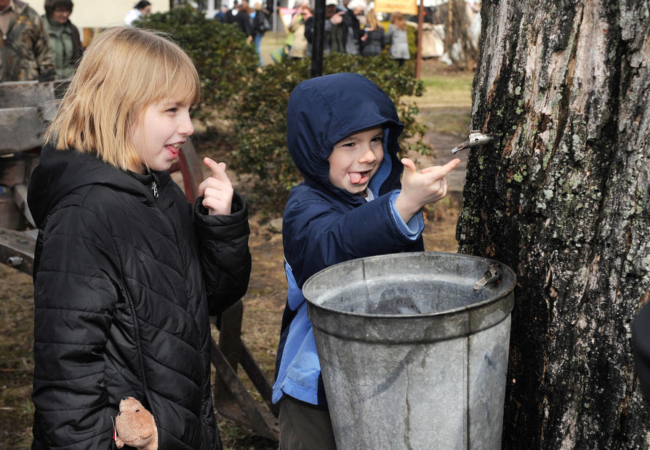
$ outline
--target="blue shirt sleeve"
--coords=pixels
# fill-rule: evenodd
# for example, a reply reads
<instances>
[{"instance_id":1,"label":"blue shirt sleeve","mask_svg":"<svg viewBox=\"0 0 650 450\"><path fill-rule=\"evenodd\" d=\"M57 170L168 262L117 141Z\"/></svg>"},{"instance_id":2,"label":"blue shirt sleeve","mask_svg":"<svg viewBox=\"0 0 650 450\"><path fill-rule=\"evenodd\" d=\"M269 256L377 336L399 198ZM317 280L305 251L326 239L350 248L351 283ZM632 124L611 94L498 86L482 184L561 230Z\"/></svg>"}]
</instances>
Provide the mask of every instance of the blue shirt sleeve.
<instances>
[{"instance_id":1,"label":"blue shirt sleeve","mask_svg":"<svg viewBox=\"0 0 650 450\"><path fill-rule=\"evenodd\" d=\"M424 228L424 223L423 214L421 210L410 219L408 223L404 222L404 221L396 209L395 204L396 199L400 192L398 189L391 194L390 203L391 213L401 233L411 240L415 240L419 238Z\"/></svg>"}]
</instances>

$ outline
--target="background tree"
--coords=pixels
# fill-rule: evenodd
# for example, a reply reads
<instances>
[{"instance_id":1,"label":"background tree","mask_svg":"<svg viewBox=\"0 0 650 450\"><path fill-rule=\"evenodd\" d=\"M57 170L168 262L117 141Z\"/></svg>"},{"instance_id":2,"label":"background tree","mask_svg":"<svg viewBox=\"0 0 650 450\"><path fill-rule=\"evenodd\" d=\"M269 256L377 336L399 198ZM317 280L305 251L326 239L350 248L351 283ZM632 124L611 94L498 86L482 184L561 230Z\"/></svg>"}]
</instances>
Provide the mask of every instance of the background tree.
<instances>
[{"instance_id":1,"label":"background tree","mask_svg":"<svg viewBox=\"0 0 650 450\"><path fill-rule=\"evenodd\" d=\"M650 296L650 14L647 0L542 0L531 2L488 0L482 3L482 32L479 61L473 88L472 128L496 134L494 143L470 152L463 210L456 232L461 252L493 258L509 265L519 274L512 332L504 428L504 447L512 449L596 449L649 448L650 409L636 385L630 337L630 321Z\"/></svg>"}]
</instances>

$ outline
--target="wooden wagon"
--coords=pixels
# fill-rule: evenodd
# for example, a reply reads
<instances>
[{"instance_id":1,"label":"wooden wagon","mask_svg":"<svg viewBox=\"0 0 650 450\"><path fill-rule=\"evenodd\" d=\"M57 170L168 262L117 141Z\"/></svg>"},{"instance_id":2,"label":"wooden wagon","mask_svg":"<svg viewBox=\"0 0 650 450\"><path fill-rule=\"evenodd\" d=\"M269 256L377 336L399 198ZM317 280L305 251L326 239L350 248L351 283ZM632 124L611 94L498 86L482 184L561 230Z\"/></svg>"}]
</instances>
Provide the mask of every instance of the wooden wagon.
<instances>
[{"instance_id":1,"label":"wooden wagon","mask_svg":"<svg viewBox=\"0 0 650 450\"><path fill-rule=\"evenodd\" d=\"M0 83L0 262L32 276L35 244L38 232L27 205L27 189L31 173L38 163L46 126L53 119L59 102L69 85L69 80L43 83L33 82L16 82ZM212 362L216 370L217 378L215 389L218 393L215 404L218 412L262 437L277 440L277 407L271 403L271 386L241 338L243 305L241 300L215 320L219 331L219 345L213 341ZM183 146L178 159L169 172L181 172L182 184L188 201L194 204L198 185L203 179L201 162L190 140ZM237 371L240 364L264 401L265 406L255 401L238 376Z\"/></svg>"}]
</instances>

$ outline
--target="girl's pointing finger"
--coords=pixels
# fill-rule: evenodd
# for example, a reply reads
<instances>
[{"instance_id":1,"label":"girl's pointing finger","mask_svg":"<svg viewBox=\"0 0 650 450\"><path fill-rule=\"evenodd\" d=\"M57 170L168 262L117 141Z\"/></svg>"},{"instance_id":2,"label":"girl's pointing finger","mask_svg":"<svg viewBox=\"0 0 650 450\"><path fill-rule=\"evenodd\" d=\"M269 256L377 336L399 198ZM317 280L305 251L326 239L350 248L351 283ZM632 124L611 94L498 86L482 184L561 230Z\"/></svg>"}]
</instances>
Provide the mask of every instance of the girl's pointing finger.
<instances>
[{"instance_id":1,"label":"girl's pointing finger","mask_svg":"<svg viewBox=\"0 0 650 450\"><path fill-rule=\"evenodd\" d=\"M206 157L203 160L204 164L210 168L213 173L213 177L219 179L223 181L230 181L226 173L226 164L222 162L218 163L210 158Z\"/></svg>"}]
</instances>

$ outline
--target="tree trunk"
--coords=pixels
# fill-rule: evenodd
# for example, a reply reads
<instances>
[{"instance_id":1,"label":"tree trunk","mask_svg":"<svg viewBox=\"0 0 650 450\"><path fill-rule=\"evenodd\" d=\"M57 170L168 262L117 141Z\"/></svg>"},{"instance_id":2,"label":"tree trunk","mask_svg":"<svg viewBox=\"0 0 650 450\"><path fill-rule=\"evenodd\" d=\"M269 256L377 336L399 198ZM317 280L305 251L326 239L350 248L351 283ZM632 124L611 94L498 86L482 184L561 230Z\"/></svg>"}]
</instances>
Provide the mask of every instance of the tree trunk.
<instances>
[{"instance_id":1,"label":"tree trunk","mask_svg":"<svg viewBox=\"0 0 650 450\"><path fill-rule=\"evenodd\" d=\"M496 135L493 143L471 150L467 171L463 211L457 230L460 252L496 259L511 266L518 275L512 331L503 438L504 449L589 449L650 448L650 408L637 386L631 346L630 321L650 296L650 4L647 0L538 0L529 2L488 0L482 3L482 30L480 54L473 90L472 128Z\"/></svg>"}]
</instances>

